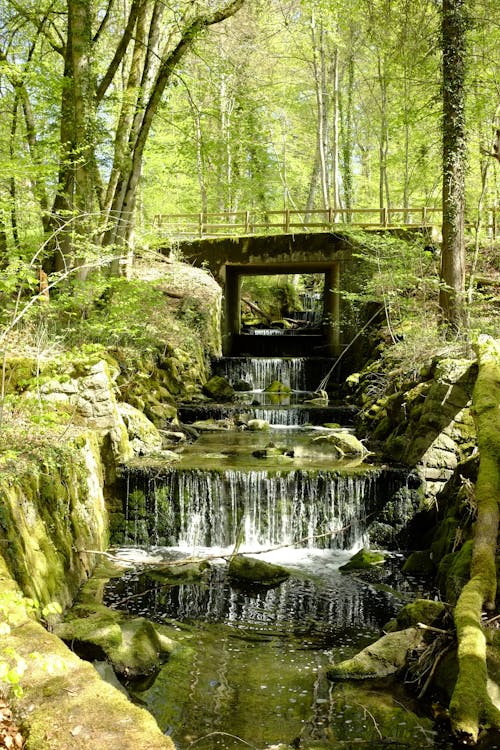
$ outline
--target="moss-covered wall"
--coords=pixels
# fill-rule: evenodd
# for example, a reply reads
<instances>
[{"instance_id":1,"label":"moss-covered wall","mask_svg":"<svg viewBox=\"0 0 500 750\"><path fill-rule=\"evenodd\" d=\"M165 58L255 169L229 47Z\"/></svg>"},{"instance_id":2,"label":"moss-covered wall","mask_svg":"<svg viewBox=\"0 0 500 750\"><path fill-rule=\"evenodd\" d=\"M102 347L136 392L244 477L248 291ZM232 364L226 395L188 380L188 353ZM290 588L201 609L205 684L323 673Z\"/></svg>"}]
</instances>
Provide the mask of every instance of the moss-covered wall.
<instances>
[{"instance_id":1,"label":"moss-covered wall","mask_svg":"<svg viewBox=\"0 0 500 750\"><path fill-rule=\"evenodd\" d=\"M62 447L52 446L38 447L37 455L25 456L19 453L2 458L0 481L0 520L1 552L13 577L25 595L39 602L42 607L53 601L58 601L63 608L70 605L78 588L91 571L95 556L86 550L103 550L107 543L107 516L103 492L103 467L101 462L99 440L95 434L89 433L79 437Z\"/></svg>"}]
</instances>

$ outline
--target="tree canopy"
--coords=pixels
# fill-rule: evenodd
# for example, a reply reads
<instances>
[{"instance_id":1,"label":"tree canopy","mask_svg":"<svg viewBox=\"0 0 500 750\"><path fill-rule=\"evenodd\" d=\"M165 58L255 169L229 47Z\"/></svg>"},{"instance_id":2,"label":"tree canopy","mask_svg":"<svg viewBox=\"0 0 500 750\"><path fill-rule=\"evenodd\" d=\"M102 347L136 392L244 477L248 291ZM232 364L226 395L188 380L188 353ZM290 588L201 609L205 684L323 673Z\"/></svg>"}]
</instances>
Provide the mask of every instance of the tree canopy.
<instances>
[{"instance_id":1,"label":"tree canopy","mask_svg":"<svg viewBox=\"0 0 500 750\"><path fill-rule=\"evenodd\" d=\"M443 118L441 21L443 8L434 1L342 0L332 3L321 0L203 0L168 3L152 0L60 0L42 3L1 0L0 81L4 114L0 128L0 248L5 264L18 257L31 258L43 247L45 269L61 271L89 257L89 246L102 258L123 257L134 244L135 232L147 232L156 213L247 209L330 208L339 216L344 208L442 207L441 149ZM472 226L485 221L487 209L498 202L498 184L491 156L500 103L499 30L491 0L463 4L468 20L463 87L463 155L469 166L464 176L465 222Z\"/></svg>"}]
</instances>

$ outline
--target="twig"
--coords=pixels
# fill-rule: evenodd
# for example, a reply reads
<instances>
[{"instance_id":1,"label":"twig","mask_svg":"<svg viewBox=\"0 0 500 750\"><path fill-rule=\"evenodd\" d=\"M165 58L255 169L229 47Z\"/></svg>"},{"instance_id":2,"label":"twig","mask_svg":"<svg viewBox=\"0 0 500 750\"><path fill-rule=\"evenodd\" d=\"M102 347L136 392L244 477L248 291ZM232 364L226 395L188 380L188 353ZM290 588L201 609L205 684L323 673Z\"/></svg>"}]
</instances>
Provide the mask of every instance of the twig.
<instances>
[{"instance_id":1,"label":"twig","mask_svg":"<svg viewBox=\"0 0 500 750\"><path fill-rule=\"evenodd\" d=\"M330 369L326 375L322 380L316 390L318 391L325 390L328 382L337 364L341 361L343 357L350 348L362 334L365 330L373 321L376 317L380 315L382 308L378 308L377 310L363 326L356 335L349 343L346 347L337 358Z\"/></svg>"},{"instance_id":2,"label":"twig","mask_svg":"<svg viewBox=\"0 0 500 750\"><path fill-rule=\"evenodd\" d=\"M451 631L442 629L430 626L420 622L416 624L418 628L445 635L452 637L455 634Z\"/></svg>"},{"instance_id":3,"label":"twig","mask_svg":"<svg viewBox=\"0 0 500 750\"><path fill-rule=\"evenodd\" d=\"M423 686L422 687L418 695L419 700L423 698L431 682L437 668L444 655L449 651L453 644L449 643L438 653L434 660L431 668Z\"/></svg>"},{"instance_id":4,"label":"twig","mask_svg":"<svg viewBox=\"0 0 500 750\"><path fill-rule=\"evenodd\" d=\"M161 561L156 563L148 564L156 568L169 567L173 567L194 562L203 561L218 560L222 559L227 560L236 555L245 556L253 556L291 547L310 541L338 534L350 528L351 524L348 524L338 529L315 535L304 537L293 542L273 546L263 549L253 551L237 552L232 552L228 554L217 554L196 558L184 558L179 560L169 561ZM78 553L94 554L103 556L114 561L123 561L120 557L105 551L86 549L79 549Z\"/></svg>"},{"instance_id":5,"label":"twig","mask_svg":"<svg viewBox=\"0 0 500 750\"><path fill-rule=\"evenodd\" d=\"M218 736L222 736L229 737L242 743L256 750L256 746L237 736L226 732L220 731L214 731L195 740L188 746L188 750L192 747L198 743L203 741L211 737Z\"/></svg>"}]
</instances>

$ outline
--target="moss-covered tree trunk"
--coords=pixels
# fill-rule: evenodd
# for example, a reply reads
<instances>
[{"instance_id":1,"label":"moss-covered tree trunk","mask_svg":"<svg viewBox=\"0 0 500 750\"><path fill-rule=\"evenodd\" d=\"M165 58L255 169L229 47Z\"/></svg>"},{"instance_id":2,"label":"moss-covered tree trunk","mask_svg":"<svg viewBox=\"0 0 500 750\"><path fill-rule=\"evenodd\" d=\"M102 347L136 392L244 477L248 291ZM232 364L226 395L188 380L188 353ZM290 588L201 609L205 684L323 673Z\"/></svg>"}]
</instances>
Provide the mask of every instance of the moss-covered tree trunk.
<instances>
[{"instance_id":1,"label":"moss-covered tree trunk","mask_svg":"<svg viewBox=\"0 0 500 750\"><path fill-rule=\"evenodd\" d=\"M483 607L491 610L494 606L497 586L495 561L498 531L500 500L500 342L483 335L475 346L479 364L479 371L473 394L473 409L480 455L480 465L475 491L477 506L477 519L474 537L470 579L461 592L455 611L455 622L457 631L459 671L458 677L450 704L450 715L454 734L467 744L476 744L481 723L490 723L500 729L500 712L493 706L487 691L486 641L481 619Z\"/></svg>"}]
</instances>

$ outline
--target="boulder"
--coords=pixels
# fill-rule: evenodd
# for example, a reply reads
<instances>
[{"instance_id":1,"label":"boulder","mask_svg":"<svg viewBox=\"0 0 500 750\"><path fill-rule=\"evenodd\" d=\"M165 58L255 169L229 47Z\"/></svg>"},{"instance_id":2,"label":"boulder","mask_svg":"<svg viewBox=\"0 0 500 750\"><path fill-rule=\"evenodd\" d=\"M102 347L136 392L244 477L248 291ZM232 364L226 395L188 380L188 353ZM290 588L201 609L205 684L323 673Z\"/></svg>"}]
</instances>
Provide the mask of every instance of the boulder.
<instances>
[{"instance_id":1,"label":"boulder","mask_svg":"<svg viewBox=\"0 0 500 750\"><path fill-rule=\"evenodd\" d=\"M429 576L434 575L436 569L432 557L431 549L426 550L418 550L411 553L403 565L402 572L408 575L417 576Z\"/></svg>"},{"instance_id":2,"label":"boulder","mask_svg":"<svg viewBox=\"0 0 500 750\"><path fill-rule=\"evenodd\" d=\"M110 662L117 674L136 679L154 672L172 651L175 645L174 641L160 633L151 622L141 617L128 619L119 613L101 605L77 605L69 614L69 619L55 627L55 634L71 646L79 656L88 660L106 660Z\"/></svg>"},{"instance_id":3,"label":"boulder","mask_svg":"<svg viewBox=\"0 0 500 750\"><path fill-rule=\"evenodd\" d=\"M254 431L261 431L270 429L270 425L266 420L262 419L250 419L247 423L247 429Z\"/></svg>"},{"instance_id":4,"label":"boulder","mask_svg":"<svg viewBox=\"0 0 500 750\"><path fill-rule=\"evenodd\" d=\"M353 657L338 664L330 666L327 672L327 677L332 681L374 679L387 677L396 674L406 666L408 652L418 648L422 644L424 636L422 630L414 627L386 634L374 643L364 649Z\"/></svg>"},{"instance_id":5,"label":"boulder","mask_svg":"<svg viewBox=\"0 0 500 750\"><path fill-rule=\"evenodd\" d=\"M253 451L252 455L257 458L278 460L284 462L288 462L292 461L294 454L293 450L275 445L274 443L270 443L264 448Z\"/></svg>"},{"instance_id":6,"label":"boulder","mask_svg":"<svg viewBox=\"0 0 500 750\"><path fill-rule=\"evenodd\" d=\"M347 456L359 455L363 456L367 454L368 452L366 448L356 436L349 432L343 431L336 431L325 435L320 435L314 439L315 442L320 443L325 443L333 446L338 453Z\"/></svg>"},{"instance_id":7,"label":"boulder","mask_svg":"<svg viewBox=\"0 0 500 750\"><path fill-rule=\"evenodd\" d=\"M208 380L203 387L203 392L208 396L215 401L220 402L230 401L234 399L235 392L233 388L230 384L227 379L221 376L215 375Z\"/></svg>"},{"instance_id":8,"label":"boulder","mask_svg":"<svg viewBox=\"0 0 500 750\"><path fill-rule=\"evenodd\" d=\"M161 451L163 442L161 434L152 422L140 411L133 406L125 402L118 403L118 411L123 420L127 429L130 444L136 455L147 455Z\"/></svg>"},{"instance_id":9,"label":"boulder","mask_svg":"<svg viewBox=\"0 0 500 750\"><path fill-rule=\"evenodd\" d=\"M343 571L358 570L364 570L376 565L380 565L384 563L384 556L382 553L362 548L345 564L339 567L339 570Z\"/></svg>"},{"instance_id":10,"label":"boulder","mask_svg":"<svg viewBox=\"0 0 500 750\"><path fill-rule=\"evenodd\" d=\"M252 384L249 382L242 379L240 379L233 383L233 387L235 391L240 392L244 392L251 391L252 389Z\"/></svg>"},{"instance_id":11,"label":"boulder","mask_svg":"<svg viewBox=\"0 0 500 750\"><path fill-rule=\"evenodd\" d=\"M233 579L242 582L254 584L262 586L273 586L277 585L285 580L290 576L290 572L284 567L266 562L262 560L237 554L233 556L230 560L228 567L229 576Z\"/></svg>"},{"instance_id":12,"label":"boulder","mask_svg":"<svg viewBox=\"0 0 500 750\"><path fill-rule=\"evenodd\" d=\"M290 386L285 385L278 380L274 380L263 390L267 393L290 393L291 391Z\"/></svg>"}]
</instances>

